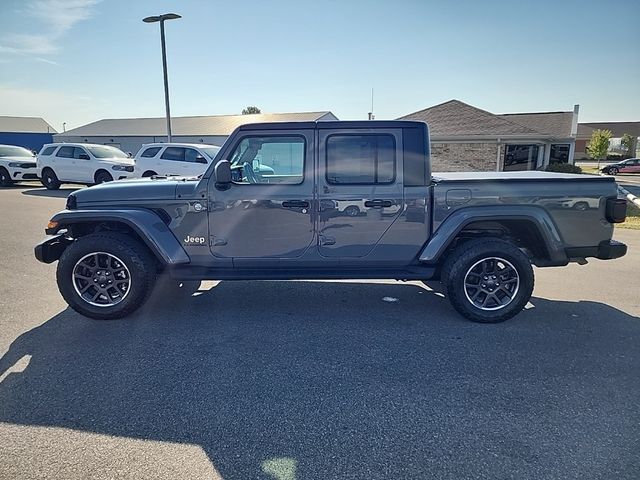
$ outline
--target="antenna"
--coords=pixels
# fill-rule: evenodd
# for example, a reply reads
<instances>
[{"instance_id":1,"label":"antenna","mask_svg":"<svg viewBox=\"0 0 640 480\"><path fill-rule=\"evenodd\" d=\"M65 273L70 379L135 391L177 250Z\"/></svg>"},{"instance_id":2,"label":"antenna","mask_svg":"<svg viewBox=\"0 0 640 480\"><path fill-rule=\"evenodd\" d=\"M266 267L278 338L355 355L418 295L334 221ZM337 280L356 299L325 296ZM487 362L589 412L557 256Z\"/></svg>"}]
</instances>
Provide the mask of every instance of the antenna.
<instances>
[{"instance_id":1,"label":"antenna","mask_svg":"<svg viewBox=\"0 0 640 480\"><path fill-rule=\"evenodd\" d=\"M369 113L368 114L368 119L370 120L374 120L375 118L375 116L373 112L374 110L374 90L372 86L371 91L371 109Z\"/></svg>"}]
</instances>

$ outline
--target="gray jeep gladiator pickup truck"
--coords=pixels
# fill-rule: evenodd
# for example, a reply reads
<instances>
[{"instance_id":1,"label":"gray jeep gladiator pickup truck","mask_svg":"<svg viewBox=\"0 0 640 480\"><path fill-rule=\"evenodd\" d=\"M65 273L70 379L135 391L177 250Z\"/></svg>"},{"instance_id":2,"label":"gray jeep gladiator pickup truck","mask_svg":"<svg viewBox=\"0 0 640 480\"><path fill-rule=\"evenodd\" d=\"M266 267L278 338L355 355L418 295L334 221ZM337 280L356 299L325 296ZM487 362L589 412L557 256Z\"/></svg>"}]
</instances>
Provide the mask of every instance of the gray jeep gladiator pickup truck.
<instances>
[{"instance_id":1,"label":"gray jeep gladiator pickup truck","mask_svg":"<svg viewBox=\"0 0 640 480\"><path fill-rule=\"evenodd\" d=\"M67 199L66 209L54 215L45 231L50 236L34 248L37 259L48 264L58 260L57 281L61 294L71 307L87 317L112 320L129 314L146 302L159 272L177 281L196 280L313 279L359 279L440 280L454 308L468 319L479 322L501 322L521 312L530 298L534 284L532 264L541 267L566 265L586 258L613 259L625 255L626 246L611 239L615 223L625 221L626 202L618 199L613 177L532 172L501 173L497 172L431 174L428 127L425 123L404 121L346 121L342 122L267 123L242 125L229 137L208 170L198 178L159 177L113 182L73 192Z\"/></svg>"}]
</instances>

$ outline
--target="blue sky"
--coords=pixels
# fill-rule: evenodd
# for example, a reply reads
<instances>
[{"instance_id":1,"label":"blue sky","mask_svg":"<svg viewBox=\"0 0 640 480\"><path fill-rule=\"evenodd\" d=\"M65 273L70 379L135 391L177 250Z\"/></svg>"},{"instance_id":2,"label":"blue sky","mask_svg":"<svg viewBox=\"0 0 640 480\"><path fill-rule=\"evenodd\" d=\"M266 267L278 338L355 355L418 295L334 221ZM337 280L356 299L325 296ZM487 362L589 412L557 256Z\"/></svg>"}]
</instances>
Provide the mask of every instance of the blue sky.
<instances>
[{"instance_id":1,"label":"blue sky","mask_svg":"<svg viewBox=\"0 0 640 480\"><path fill-rule=\"evenodd\" d=\"M184 18L166 23L172 115L238 114L248 104L269 112L332 110L340 119L363 119L370 109L372 86L375 92L375 114L378 119L394 118L454 98L495 113L533 111L571 110L576 102L581 105L580 121L640 120L640 4L637 0L583 1L430 1L426 0L344 1L67 0L0 0L0 115L40 115L61 131L63 121L70 128L103 118L162 116L164 111L158 24L143 24L144 16L174 11Z\"/></svg>"}]
</instances>

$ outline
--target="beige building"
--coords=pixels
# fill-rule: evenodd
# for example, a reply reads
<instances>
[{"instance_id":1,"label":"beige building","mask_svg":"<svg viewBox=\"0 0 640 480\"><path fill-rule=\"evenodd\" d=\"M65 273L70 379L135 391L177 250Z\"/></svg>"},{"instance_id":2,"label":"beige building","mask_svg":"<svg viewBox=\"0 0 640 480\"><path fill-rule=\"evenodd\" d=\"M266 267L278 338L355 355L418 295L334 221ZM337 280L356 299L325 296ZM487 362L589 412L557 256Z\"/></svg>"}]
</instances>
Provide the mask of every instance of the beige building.
<instances>
[{"instance_id":1,"label":"beige building","mask_svg":"<svg viewBox=\"0 0 640 480\"><path fill-rule=\"evenodd\" d=\"M433 171L509 171L542 169L554 162L573 163L577 127L578 105L573 111L502 114L494 114L477 108L457 100L450 101L403 116L398 120L419 120L427 122L430 127Z\"/></svg>"}]
</instances>

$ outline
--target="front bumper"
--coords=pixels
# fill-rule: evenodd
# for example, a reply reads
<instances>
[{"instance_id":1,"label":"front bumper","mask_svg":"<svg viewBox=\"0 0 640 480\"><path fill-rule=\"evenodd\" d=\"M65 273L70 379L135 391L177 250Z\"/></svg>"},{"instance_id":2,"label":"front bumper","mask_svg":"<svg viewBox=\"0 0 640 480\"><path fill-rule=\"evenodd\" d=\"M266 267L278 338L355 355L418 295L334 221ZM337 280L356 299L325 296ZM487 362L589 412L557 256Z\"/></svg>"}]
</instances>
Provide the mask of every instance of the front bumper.
<instances>
[{"instance_id":1,"label":"front bumper","mask_svg":"<svg viewBox=\"0 0 640 480\"><path fill-rule=\"evenodd\" d=\"M592 247L577 247L567 248L566 251L567 255L571 260L584 258L593 257L603 260L609 260L619 258L623 256L627 253L627 246L623 243L613 240L601 242L598 246Z\"/></svg>"},{"instance_id":2,"label":"front bumper","mask_svg":"<svg viewBox=\"0 0 640 480\"><path fill-rule=\"evenodd\" d=\"M45 239L35 246L34 253L37 260L43 263L51 263L59 259L65 249L72 241L61 234L54 235L48 235Z\"/></svg>"}]
</instances>

